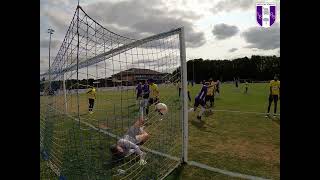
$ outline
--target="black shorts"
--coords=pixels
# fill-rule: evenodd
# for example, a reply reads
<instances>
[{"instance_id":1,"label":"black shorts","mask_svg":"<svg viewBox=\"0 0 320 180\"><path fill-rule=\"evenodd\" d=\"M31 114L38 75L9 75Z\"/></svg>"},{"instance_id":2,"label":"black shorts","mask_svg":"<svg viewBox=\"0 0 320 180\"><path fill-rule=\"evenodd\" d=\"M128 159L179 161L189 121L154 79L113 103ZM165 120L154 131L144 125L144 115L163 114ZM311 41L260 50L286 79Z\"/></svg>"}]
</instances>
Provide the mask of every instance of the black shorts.
<instances>
[{"instance_id":1,"label":"black shorts","mask_svg":"<svg viewBox=\"0 0 320 180\"><path fill-rule=\"evenodd\" d=\"M151 105L158 102L160 100L157 98L149 98L149 104Z\"/></svg>"},{"instance_id":2,"label":"black shorts","mask_svg":"<svg viewBox=\"0 0 320 180\"><path fill-rule=\"evenodd\" d=\"M269 98L269 102L275 101L274 102L276 103L278 100L278 95L270 95Z\"/></svg>"},{"instance_id":3,"label":"black shorts","mask_svg":"<svg viewBox=\"0 0 320 180\"><path fill-rule=\"evenodd\" d=\"M90 98L89 99L89 104L94 104L94 99Z\"/></svg>"},{"instance_id":4,"label":"black shorts","mask_svg":"<svg viewBox=\"0 0 320 180\"><path fill-rule=\"evenodd\" d=\"M144 94L143 97L144 99L148 99L149 98L149 94Z\"/></svg>"},{"instance_id":5,"label":"black shorts","mask_svg":"<svg viewBox=\"0 0 320 180\"><path fill-rule=\"evenodd\" d=\"M197 98L195 98L195 100L194 107L198 107L199 105L199 104L204 107L205 107L206 102L204 101L206 100L201 100Z\"/></svg>"},{"instance_id":6,"label":"black shorts","mask_svg":"<svg viewBox=\"0 0 320 180\"><path fill-rule=\"evenodd\" d=\"M207 95L205 99L206 102L211 101L209 102L214 102L214 96L213 95L211 96L212 95Z\"/></svg>"}]
</instances>

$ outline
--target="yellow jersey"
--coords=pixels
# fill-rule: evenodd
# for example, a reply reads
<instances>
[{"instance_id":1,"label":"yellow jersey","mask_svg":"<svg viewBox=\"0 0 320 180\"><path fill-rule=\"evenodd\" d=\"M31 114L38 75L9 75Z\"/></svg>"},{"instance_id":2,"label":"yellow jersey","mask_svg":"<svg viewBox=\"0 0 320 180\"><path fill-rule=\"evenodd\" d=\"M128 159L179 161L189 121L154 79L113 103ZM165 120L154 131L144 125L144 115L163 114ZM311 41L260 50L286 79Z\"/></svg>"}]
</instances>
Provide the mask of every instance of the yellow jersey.
<instances>
[{"instance_id":1,"label":"yellow jersey","mask_svg":"<svg viewBox=\"0 0 320 180\"><path fill-rule=\"evenodd\" d=\"M280 93L280 81L271 80L269 86L271 87L271 91L272 95L279 95Z\"/></svg>"},{"instance_id":2,"label":"yellow jersey","mask_svg":"<svg viewBox=\"0 0 320 180\"><path fill-rule=\"evenodd\" d=\"M158 86L157 85L153 83L154 84L150 84L149 86L151 90L151 97L159 97L159 93Z\"/></svg>"},{"instance_id":3,"label":"yellow jersey","mask_svg":"<svg viewBox=\"0 0 320 180\"><path fill-rule=\"evenodd\" d=\"M88 96L88 98L92 99L96 99L96 95L95 97L96 93L96 89L93 87L94 88L89 88L87 92Z\"/></svg>"},{"instance_id":4,"label":"yellow jersey","mask_svg":"<svg viewBox=\"0 0 320 180\"><path fill-rule=\"evenodd\" d=\"M215 87L215 83L213 82L212 81L209 85L208 89L207 90L207 95L209 96L213 96L214 95Z\"/></svg>"}]
</instances>

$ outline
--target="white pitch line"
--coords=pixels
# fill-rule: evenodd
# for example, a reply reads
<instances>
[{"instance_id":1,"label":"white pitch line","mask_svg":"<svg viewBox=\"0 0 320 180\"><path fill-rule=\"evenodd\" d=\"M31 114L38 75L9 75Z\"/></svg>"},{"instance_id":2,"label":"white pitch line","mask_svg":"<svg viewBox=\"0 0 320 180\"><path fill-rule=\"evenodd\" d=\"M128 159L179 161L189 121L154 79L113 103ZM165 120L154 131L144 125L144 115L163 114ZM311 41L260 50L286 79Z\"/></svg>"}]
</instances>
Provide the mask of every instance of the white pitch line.
<instances>
[{"instance_id":1,"label":"white pitch line","mask_svg":"<svg viewBox=\"0 0 320 180\"><path fill-rule=\"evenodd\" d=\"M250 114L265 115L268 113L254 112L241 111L229 110L225 110L213 109L213 111L222 112L230 112L235 113ZM272 115L280 116L280 114L274 114Z\"/></svg>"},{"instance_id":2,"label":"white pitch line","mask_svg":"<svg viewBox=\"0 0 320 180\"><path fill-rule=\"evenodd\" d=\"M190 165L205 169L211 171L227 175L233 177L241 178L251 180L268 180L270 179L266 179L261 177L254 176L238 173L225 170L216 168L200 163L192 161L188 161L187 164Z\"/></svg>"}]
</instances>

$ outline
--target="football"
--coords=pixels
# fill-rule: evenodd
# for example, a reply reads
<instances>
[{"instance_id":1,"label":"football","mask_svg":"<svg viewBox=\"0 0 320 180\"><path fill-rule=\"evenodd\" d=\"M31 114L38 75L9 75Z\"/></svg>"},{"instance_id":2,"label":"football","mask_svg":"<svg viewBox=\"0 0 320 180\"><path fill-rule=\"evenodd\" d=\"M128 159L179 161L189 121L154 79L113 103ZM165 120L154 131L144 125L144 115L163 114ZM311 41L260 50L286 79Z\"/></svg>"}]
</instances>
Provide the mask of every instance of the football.
<instances>
[{"instance_id":1,"label":"football","mask_svg":"<svg viewBox=\"0 0 320 180\"><path fill-rule=\"evenodd\" d=\"M156 111L158 112L162 115L166 114L168 112L168 108L167 108L166 104L162 103L159 103L155 105Z\"/></svg>"}]
</instances>

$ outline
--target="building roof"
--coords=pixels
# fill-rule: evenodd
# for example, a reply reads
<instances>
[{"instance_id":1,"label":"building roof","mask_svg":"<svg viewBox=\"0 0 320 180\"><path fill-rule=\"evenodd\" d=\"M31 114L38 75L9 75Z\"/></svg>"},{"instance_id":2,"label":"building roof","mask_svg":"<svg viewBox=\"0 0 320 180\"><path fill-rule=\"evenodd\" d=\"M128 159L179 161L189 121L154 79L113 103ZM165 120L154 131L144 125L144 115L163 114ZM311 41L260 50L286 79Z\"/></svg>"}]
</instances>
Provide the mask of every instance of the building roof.
<instances>
[{"instance_id":1,"label":"building roof","mask_svg":"<svg viewBox=\"0 0 320 180\"><path fill-rule=\"evenodd\" d=\"M117 76L121 75L122 72L122 75L132 75L130 74L139 75L157 75L164 74L153 70L147 69L146 69L130 68L130 69L123 71L120 72L113 75L111 76Z\"/></svg>"}]
</instances>

